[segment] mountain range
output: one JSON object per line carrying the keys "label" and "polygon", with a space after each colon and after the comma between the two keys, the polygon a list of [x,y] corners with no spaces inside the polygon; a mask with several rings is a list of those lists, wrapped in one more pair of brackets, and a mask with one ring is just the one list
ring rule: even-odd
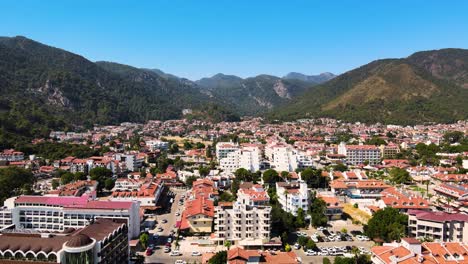
{"label": "mountain range", "polygon": [[260,115],[275,119],[289,120],[298,118],[327,116],[353,121],[405,124],[425,122],[449,122],[468,117],[468,49],[448,49],[419,52],[406,58],[377,60],[338,76],[327,72],[316,76],[292,72],[282,77],[263,75],[247,78],[219,73],[211,77],[193,81],[154,69],[144,69],[111,62],[92,62],[81,56],[64,50],[48,46],[24,37],[0,37],[0,137],[0,147],[10,146],[18,141],[18,134],[24,139],[40,136],[46,136],[51,129],[67,130],[91,127],[95,124],[113,124],[126,121],[141,122],[152,119],[167,119],[180,118],[184,109],[193,109],[188,118],[201,118],[213,121],[233,121],[244,115]]}
{"label": "mountain range", "polygon": [[351,121],[392,123],[397,124],[414,124],[426,122],[451,122],[468,118],[468,50],[462,49],[443,49],[437,50],[418,52],[402,59],[387,59],[375,61],[340,75],[325,83],[312,87],[291,103],[283,107],[275,109],[270,117],[288,120],[297,118],[325,116]]}

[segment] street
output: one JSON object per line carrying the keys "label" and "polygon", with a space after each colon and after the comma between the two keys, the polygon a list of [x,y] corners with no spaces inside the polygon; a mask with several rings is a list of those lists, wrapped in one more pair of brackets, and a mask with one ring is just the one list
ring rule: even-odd
{"label": "street", "polygon": [[[179,201],[184,194],[186,194],[186,189],[181,189],[171,188],[167,193],[164,204],[171,207],[166,209],[160,214],[155,216],[158,224],[156,225],[155,229],[150,231],[150,234],[155,234],[159,235],[157,239],[152,235],[150,239],[150,244],[155,244],[155,249],[152,255],[145,258],[145,263],[173,263],[177,260],[183,260],[187,262],[194,262],[196,261],[201,262],[201,257],[191,256],[191,252],[186,252],[179,256],[170,256],[170,253],[164,253],[163,251],[169,237],[172,239],[171,248],[171,252],[175,250],[175,236],[171,237],[171,230],[175,234],[177,233],[175,225],[181,218],[181,216],[176,216],[177,211],[181,214],[185,205],[179,206]],[[160,227],[164,228],[162,232],[156,231]],[[173,198],[173,203],[170,205],[170,199]],[[166,224],[162,222],[166,220]]]}

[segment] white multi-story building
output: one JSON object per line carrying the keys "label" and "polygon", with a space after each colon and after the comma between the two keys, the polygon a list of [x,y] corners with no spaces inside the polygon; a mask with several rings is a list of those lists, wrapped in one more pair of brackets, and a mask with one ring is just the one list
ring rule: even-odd
{"label": "white multi-story building", "polygon": [[234,244],[242,246],[260,246],[269,241],[270,237],[270,222],[271,206],[268,206],[269,202],[268,195],[261,185],[255,185],[248,183],[242,185],[238,192],[238,197],[236,201],[232,203],[225,203],[221,202],[215,209],[215,240],[222,244],[226,241],[230,241]]}
{"label": "white multi-story building", "polygon": [[1,152],[0,153],[0,161],[8,161],[12,162],[25,160],[24,159],[24,153],[19,151],[15,151],[14,149],[6,149]]}
{"label": "white multi-story building", "polygon": [[227,158],[228,154],[228,153],[236,151],[239,149],[239,145],[231,142],[220,142],[216,144],[216,156],[218,160],[220,160],[224,158]]}
{"label": "white multi-story building", "polygon": [[125,163],[126,169],[130,171],[136,171],[140,168],[141,168],[144,161],[144,158],[141,156],[137,154],[116,154],[116,160],[118,160]]}
{"label": "white multi-story building", "polygon": [[301,208],[306,212],[308,210],[309,200],[307,185],[304,181],[300,181],[296,182],[289,182],[291,183],[283,182],[276,182],[276,191],[278,198],[278,200],[284,210],[291,213],[295,216],[297,216],[298,209]]}
{"label": "white multi-story building", "polygon": [[146,145],[148,146],[151,151],[155,151],[157,149],[165,150],[168,149],[169,145],[169,143],[164,141],[158,140],[148,140],[150,141],[146,141]]}
{"label": "white multi-story building", "polygon": [[347,145],[343,142],[341,142],[338,147],[338,154],[346,156],[347,163],[354,165],[365,164],[363,163],[367,162],[372,165],[380,163],[381,155],[380,149],[376,146],[372,145]]}
{"label": "white multi-story building", "polygon": [[129,238],[134,238],[138,236],[140,231],[140,220],[139,211],[140,207],[138,202],[123,202],[91,200],[88,196],[84,195],[80,197],[62,197],[40,196],[21,196],[9,198],[4,202],[4,206],[0,210],[0,228],[4,228],[12,225],[26,229],[31,229],[50,232],[62,232],[68,228],[82,228],[88,225],[94,219],[99,217],[104,218],[108,218],[123,219],[127,220],[129,231]]}
{"label": "white multi-story building", "polygon": [[468,215],[462,214],[451,214],[443,212],[436,212],[417,210],[408,210],[408,227],[409,233],[412,237],[423,238],[430,238],[441,241],[450,242],[459,242],[468,243]]}
{"label": "white multi-story building", "polygon": [[272,168],[278,171],[286,171],[290,172],[294,171],[299,168],[313,167],[313,161],[311,157],[289,145],[279,144],[280,145],[275,145],[267,147],[265,151],[268,149],[268,153],[267,157],[270,161],[270,164]]}
{"label": "white multi-story building", "polygon": [[234,151],[227,153],[226,157],[219,159],[220,167],[224,172],[232,173],[233,172],[240,168],[243,168],[252,172],[258,171],[260,168],[260,160],[261,156],[260,149],[256,146],[243,146]]}

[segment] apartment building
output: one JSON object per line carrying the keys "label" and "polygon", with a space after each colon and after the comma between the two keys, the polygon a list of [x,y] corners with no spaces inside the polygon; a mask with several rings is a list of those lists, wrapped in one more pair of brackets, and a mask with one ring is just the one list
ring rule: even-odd
{"label": "apartment building", "polygon": [[215,207],[215,228],[214,239],[220,244],[230,240],[233,244],[243,246],[261,246],[270,240],[270,220],[271,208],[269,205],[269,197],[267,193],[260,184],[245,183],[240,186],[236,202],[224,202]]}
{"label": "apartment building", "polygon": [[219,154],[226,157],[217,159],[219,159],[220,168],[225,172],[231,173],[235,171],[240,168],[243,168],[252,172],[258,171],[260,168],[261,153],[259,148],[256,146],[242,146],[235,150],[231,151],[226,154]]}
{"label": "apartment building", "polygon": [[292,213],[295,216],[297,216],[298,209],[301,208],[306,212],[308,209],[309,201],[309,197],[307,188],[307,184],[303,181],[296,182],[276,182],[276,192],[279,202],[284,211]]}
{"label": "apartment building", "polygon": [[468,215],[462,214],[451,214],[443,212],[436,212],[416,210],[408,210],[408,220],[409,224],[408,226],[409,234],[414,237],[421,238],[429,237],[435,240],[468,243]]}
{"label": "apartment building", "polygon": [[220,160],[224,158],[227,158],[228,153],[233,152],[239,149],[239,145],[231,142],[220,142],[216,144],[216,156],[218,160]]}
{"label": "apartment building", "polygon": [[311,157],[303,152],[297,150],[290,145],[282,144],[278,144],[276,145],[272,145],[267,147],[265,151],[267,153],[268,148],[268,153],[267,157],[270,161],[271,168],[275,169],[277,171],[285,171],[292,172],[299,168],[313,167],[314,163]]}
{"label": "apartment building", "polygon": [[90,199],[86,194],[80,197],[75,197],[25,196],[11,197],[4,202],[4,206],[0,210],[0,228],[6,228],[12,225],[26,229],[32,229],[44,232],[62,232],[68,228],[82,228],[88,225],[94,218],[126,219],[129,231],[129,237],[133,238],[138,236],[140,231],[140,218],[139,211],[140,207],[138,202],[127,202],[103,201]]}
{"label": "apartment building", "polygon": [[0,262],[13,264],[18,263],[61,263],[65,264],[84,263],[95,264],[100,263],[104,264],[111,263],[128,263],[129,252],[128,228],[125,221],[112,219],[99,218],[83,228],[66,230],[62,233],[41,233],[40,231],[11,228],[0,231]]}
{"label": "apartment building", "polygon": [[164,150],[168,149],[169,145],[169,143],[164,141],[158,140],[150,140],[145,142],[147,147],[152,151],[154,151],[158,149]]}
{"label": "apartment building", "polygon": [[7,161],[11,162],[20,161],[24,160],[24,153],[13,149],[6,149],[1,152],[0,153],[0,161]]}
{"label": "apartment building", "polygon": [[380,149],[376,146],[372,145],[347,145],[343,142],[341,142],[338,147],[338,154],[346,156],[346,160],[348,164],[354,165],[358,165],[363,164],[367,162],[372,165],[380,163],[381,155]]}

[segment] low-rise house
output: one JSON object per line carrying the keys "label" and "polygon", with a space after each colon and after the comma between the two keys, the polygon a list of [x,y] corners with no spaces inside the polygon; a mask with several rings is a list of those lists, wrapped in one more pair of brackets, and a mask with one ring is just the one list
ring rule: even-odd
{"label": "low-rise house", "polygon": [[295,264],[299,263],[297,256],[294,252],[278,252],[272,253],[264,251],[254,250],[249,250],[243,249],[239,247],[236,247],[229,250],[227,254],[227,264],[258,264],[262,263],[281,264]]}
{"label": "low-rise house", "polygon": [[404,191],[399,191],[393,187],[388,188],[381,192],[382,197],[377,203],[380,208],[390,207],[398,209],[402,212],[406,212],[411,209],[426,210],[430,210],[430,202],[420,196],[403,192]]}
{"label": "low-rise house", "polygon": [[325,214],[327,217],[329,221],[334,220],[340,220],[342,216],[344,206],[336,196],[332,195],[323,194],[319,194],[317,197],[323,200],[326,204],[326,209]]}
{"label": "low-rise house", "polygon": [[346,195],[352,198],[379,198],[383,195],[380,194],[386,189],[390,187],[390,186],[379,180],[335,180],[330,183],[331,190],[338,195]]}
{"label": "low-rise house", "polygon": [[402,238],[401,243],[386,243],[382,246],[375,246],[371,248],[372,254],[371,259],[374,264],[408,264],[412,263],[433,264],[443,264],[466,263],[468,262],[468,251],[467,244],[456,242],[428,242],[422,243],[413,238]]}

